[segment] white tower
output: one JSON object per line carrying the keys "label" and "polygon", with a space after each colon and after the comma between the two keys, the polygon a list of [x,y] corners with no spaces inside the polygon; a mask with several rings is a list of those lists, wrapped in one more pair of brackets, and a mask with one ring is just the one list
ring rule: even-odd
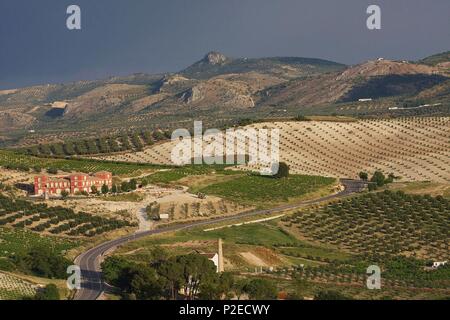
{"label": "white tower", "polygon": [[219,238],[218,243],[218,272],[220,273],[224,272],[224,268],[223,253],[223,243],[221,238]]}

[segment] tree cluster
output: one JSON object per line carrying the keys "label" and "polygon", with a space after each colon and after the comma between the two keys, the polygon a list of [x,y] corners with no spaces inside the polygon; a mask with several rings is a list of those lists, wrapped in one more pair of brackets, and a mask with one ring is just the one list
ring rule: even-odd
{"label": "tree cluster", "polygon": [[146,264],[133,262],[121,257],[109,257],[102,263],[102,268],[105,279],[108,283],[118,288],[123,299],[156,300],[166,299],[171,300],[183,299],[192,300],[196,299],[209,300],[227,299],[235,296],[239,297],[244,293],[248,295],[250,299],[276,299],[277,291],[275,285],[266,279],[238,280],[230,273],[217,273],[215,265],[205,256],[195,253],[179,256],[169,257],[165,251],[157,248],[152,253],[152,263]]}
{"label": "tree cluster", "polygon": [[50,249],[42,246],[32,247],[26,254],[16,256],[14,262],[19,270],[25,273],[47,278],[55,279],[65,279],[67,276],[66,270],[73,262],[54,252]]}

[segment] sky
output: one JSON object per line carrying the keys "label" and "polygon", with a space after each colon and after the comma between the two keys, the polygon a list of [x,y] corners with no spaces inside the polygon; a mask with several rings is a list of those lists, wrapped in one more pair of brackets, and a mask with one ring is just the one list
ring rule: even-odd
{"label": "sky", "polygon": [[[377,57],[414,60],[450,49],[450,0],[163,0],[0,0],[0,90],[40,84],[90,80],[142,72],[147,73],[176,72],[199,60],[209,51],[219,51],[230,57],[254,57],[287,56],[322,58],[347,64],[357,64]],[[370,30],[366,27],[367,7],[372,4],[379,5],[381,9],[381,30]],[[81,30],[70,30],[66,28],[67,7],[74,4],[81,8]]]}

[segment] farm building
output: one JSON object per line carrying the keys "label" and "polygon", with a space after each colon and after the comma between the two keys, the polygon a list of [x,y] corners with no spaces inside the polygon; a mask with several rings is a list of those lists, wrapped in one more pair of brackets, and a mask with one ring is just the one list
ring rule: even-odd
{"label": "farm building", "polygon": [[110,189],[112,186],[112,172],[102,171],[91,175],[83,173],[75,173],[68,176],[56,177],[51,177],[44,175],[34,177],[34,189],[35,195],[42,195],[46,194],[51,195],[59,195],[64,191],[73,194],[80,192],[91,192],[91,189],[94,185],[99,191],[103,185],[107,185]]}

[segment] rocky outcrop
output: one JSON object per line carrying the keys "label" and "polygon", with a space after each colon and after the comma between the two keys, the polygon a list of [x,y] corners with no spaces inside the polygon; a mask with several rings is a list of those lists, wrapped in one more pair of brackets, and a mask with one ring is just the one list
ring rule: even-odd
{"label": "rocky outcrop", "polygon": [[203,95],[199,87],[193,87],[184,92],[181,96],[181,100],[186,103],[193,103],[199,101],[203,99]]}
{"label": "rocky outcrop", "polygon": [[185,91],[180,95],[180,99],[185,103],[191,105],[191,107],[201,109],[214,108],[219,107],[225,110],[251,108],[255,106],[255,103],[252,97],[252,93],[251,86],[244,82],[238,81],[232,81],[216,78],[201,83]]}
{"label": "rocky outcrop", "polygon": [[189,80],[189,79],[178,74],[175,74],[171,75],[167,75],[163,78],[163,82],[162,80],[163,85],[170,85],[178,82],[185,81]]}
{"label": "rocky outcrop", "polygon": [[227,57],[219,52],[212,51],[207,54],[202,61],[211,65],[219,65],[225,63],[228,59]]}

